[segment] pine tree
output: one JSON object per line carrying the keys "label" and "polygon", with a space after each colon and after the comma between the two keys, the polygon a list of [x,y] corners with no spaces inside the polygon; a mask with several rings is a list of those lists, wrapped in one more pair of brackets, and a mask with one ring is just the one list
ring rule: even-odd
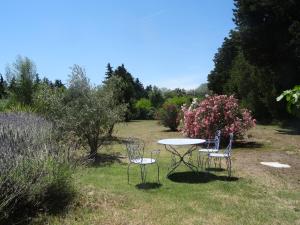
{"label": "pine tree", "polygon": [[113,76],[113,68],[110,64],[109,62],[106,67],[107,70],[105,74],[105,80],[107,80]]}
{"label": "pine tree", "polygon": [[6,87],[6,84],[3,78],[2,74],[0,74],[0,98],[4,98],[6,95],[6,89],[5,91]]}
{"label": "pine tree", "polygon": [[54,81],[54,87],[59,88],[65,88],[65,87],[61,80],[57,79]]}
{"label": "pine tree", "polygon": [[137,77],[134,82],[135,96],[135,97],[137,100],[142,98],[146,97],[146,92],[143,85],[139,80]]}

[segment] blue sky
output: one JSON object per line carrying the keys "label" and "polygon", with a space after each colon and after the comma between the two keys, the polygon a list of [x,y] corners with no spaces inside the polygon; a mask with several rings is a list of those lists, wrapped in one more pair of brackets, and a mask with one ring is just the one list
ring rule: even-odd
{"label": "blue sky", "polygon": [[109,61],[113,67],[123,64],[134,77],[138,77],[144,85],[152,84],[160,87],[192,89],[207,81],[207,75],[213,68],[213,57],[231,28],[235,28],[232,19],[233,0],[104,0],[64,0],[34,1],[2,0],[0,4],[1,11],[0,16],[1,37],[0,42],[0,72],[4,74],[6,65],[15,61],[17,55],[26,56],[34,61],[40,74],[52,80],[60,79],[65,83],[70,73],[70,66],[77,64],[84,66],[92,83],[99,84],[104,79],[105,67]]}

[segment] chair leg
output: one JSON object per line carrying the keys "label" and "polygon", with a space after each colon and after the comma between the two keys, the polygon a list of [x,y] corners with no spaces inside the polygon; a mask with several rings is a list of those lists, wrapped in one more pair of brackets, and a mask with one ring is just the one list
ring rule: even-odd
{"label": "chair leg", "polygon": [[209,160],[208,154],[202,154],[202,157],[199,153],[199,156],[201,168],[203,170],[206,168],[208,168],[210,163]]}
{"label": "chair leg", "polygon": [[206,160],[205,165],[206,168],[210,168],[210,164],[211,158],[208,156]]}
{"label": "chair leg", "polygon": [[144,167],[144,184],[146,182],[146,178],[147,174],[146,165]]}
{"label": "chair leg", "polygon": [[128,164],[127,171],[128,185],[129,183],[129,170],[130,164]]}
{"label": "chair leg", "polygon": [[146,177],[146,169],[145,165],[142,165],[140,166],[141,170],[141,175],[142,183],[145,183]]}
{"label": "chair leg", "polygon": [[190,152],[189,157],[189,161],[191,164],[193,160],[192,157],[193,157],[192,152]]}
{"label": "chair leg", "polygon": [[227,167],[228,173],[228,177],[231,177],[231,158],[229,158],[231,157],[227,158]]}
{"label": "chair leg", "polygon": [[157,166],[158,176],[158,183],[160,183],[159,176],[159,166],[157,162]]}

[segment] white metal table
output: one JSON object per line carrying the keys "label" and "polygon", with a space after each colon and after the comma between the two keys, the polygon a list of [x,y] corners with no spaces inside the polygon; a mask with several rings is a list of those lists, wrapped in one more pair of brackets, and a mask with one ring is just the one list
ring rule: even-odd
{"label": "white metal table", "polygon": [[[180,139],[163,139],[158,141],[158,143],[164,145],[166,150],[172,154],[171,167],[170,165],[169,171],[167,175],[168,176],[182,163],[184,164],[193,171],[198,171],[198,168],[190,162],[184,159],[188,155],[190,156],[193,151],[197,149],[197,145],[202,144],[206,141],[202,139],[199,139],[180,138],[178,138]],[[186,151],[180,152],[182,151],[178,149],[178,147],[182,147],[184,146],[188,146],[189,147]]]}

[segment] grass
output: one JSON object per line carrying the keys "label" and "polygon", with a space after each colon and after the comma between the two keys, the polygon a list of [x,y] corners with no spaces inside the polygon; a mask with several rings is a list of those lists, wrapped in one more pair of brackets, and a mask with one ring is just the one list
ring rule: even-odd
{"label": "grass", "polygon": [[[56,215],[42,215],[34,220],[31,224],[84,225],[103,224],[107,225],[112,224],[161,224],[165,225],[184,224],[300,224],[300,165],[300,135],[279,131],[280,127],[272,126],[258,126],[249,132],[245,141],[237,143],[233,147],[233,179],[227,179],[225,171],[214,171],[207,173],[194,174],[184,167],[180,167],[170,178],[166,177],[170,156],[160,145],[156,144],[157,140],[164,138],[183,137],[179,132],[171,132],[160,126],[154,121],[136,121],[118,126],[115,136],[122,138],[131,136],[142,138],[146,143],[146,152],[155,149],[161,149],[160,163],[161,171],[161,185],[156,185],[156,166],[148,167],[147,185],[141,187],[138,167],[132,167],[130,185],[127,184],[127,164],[124,145],[116,143],[112,146],[107,146],[100,151],[99,160],[95,164],[78,171],[75,176],[80,193],[74,204],[64,214]],[[290,169],[278,169],[266,168],[258,163],[263,160],[276,161],[288,163],[293,167]]]}

